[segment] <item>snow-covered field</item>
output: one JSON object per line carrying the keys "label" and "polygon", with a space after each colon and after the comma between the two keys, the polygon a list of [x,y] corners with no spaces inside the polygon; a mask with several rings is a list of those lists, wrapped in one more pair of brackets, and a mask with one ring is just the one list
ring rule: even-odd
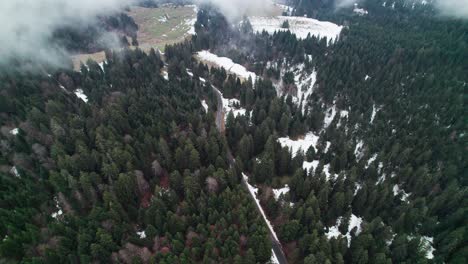
{"label": "snow-covered field", "polygon": [[[349,221],[348,229],[347,234],[343,235],[347,237],[348,247],[350,246],[351,240],[351,232],[356,226],[356,233],[354,234],[358,235],[361,232],[362,228],[361,229],[362,222],[362,218],[352,214]],[[340,231],[339,232],[339,227],[343,219],[340,216],[337,221],[336,225],[329,228],[329,231],[326,233],[327,239],[336,238],[341,235],[342,235]]]}
{"label": "snow-covered field", "polygon": [[217,65],[226,69],[229,73],[237,75],[239,77],[247,80],[247,79],[251,78],[253,82],[255,82],[256,76],[256,74],[247,70],[245,67],[239,64],[233,62],[230,58],[224,57],[220,57],[206,50],[204,50],[197,53],[197,56],[203,61]]}
{"label": "snow-covered field", "polygon": [[[327,37],[327,39],[333,41],[337,39],[343,27],[335,24],[331,22],[321,21],[315,19],[303,17],[283,16],[277,16],[275,17],[248,17],[251,23],[254,30],[255,31],[260,33],[265,30],[270,34],[280,31],[285,31],[289,30],[291,33],[295,34],[297,38],[304,39],[310,34],[311,35],[322,38]],[[282,28],[282,26],[285,21],[289,21],[289,28]]]}

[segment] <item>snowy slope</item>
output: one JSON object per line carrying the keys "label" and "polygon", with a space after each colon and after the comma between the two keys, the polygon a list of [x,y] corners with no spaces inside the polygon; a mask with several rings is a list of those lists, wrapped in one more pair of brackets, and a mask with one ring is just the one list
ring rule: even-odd
{"label": "snowy slope", "polygon": [[[249,19],[254,30],[259,33],[265,30],[270,34],[279,31],[285,31],[290,30],[297,38],[304,39],[310,34],[311,35],[322,38],[327,37],[327,39],[333,41],[337,39],[343,27],[335,24],[331,22],[321,21],[315,19],[303,17],[283,16],[279,16],[275,17],[250,17]],[[283,28],[280,26],[286,21],[288,21],[290,26],[289,28]]]}
{"label": "snowy slope", "polygon": [[238,76],[239,77],[246,79],[251,78],[253,82],[254,82],[256,78],[256,74],[247,70],[245,67],[239,64],[233,62],[230,58],[224,57],[220,57],[206,50],[205,50],[198,52],[197,55],[200,59],[206,62],[212,63],[224,68],[229,72]]}

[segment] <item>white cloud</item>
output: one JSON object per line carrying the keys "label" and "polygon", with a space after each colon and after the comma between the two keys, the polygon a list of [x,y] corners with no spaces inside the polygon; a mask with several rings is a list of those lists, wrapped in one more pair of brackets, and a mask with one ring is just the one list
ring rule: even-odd
{"label": "white cloud", "polygon": [[0,21],[1,25],[0,30],[0,66],[7,64],[13,59],[18,58],[25,58],[39,62],[60,65],[62,56],[65,52],[61,47],[55,46],[50,42],[50,38],[55,30],[59,27],[70,25],[87,25],[98,15],[110,14],[118,11],[134,0],[81,0],[77,1],[71,0],[0,0]]}

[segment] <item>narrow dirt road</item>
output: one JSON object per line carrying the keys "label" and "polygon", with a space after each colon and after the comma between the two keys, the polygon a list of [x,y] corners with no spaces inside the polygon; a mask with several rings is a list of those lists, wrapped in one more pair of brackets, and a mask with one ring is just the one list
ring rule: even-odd
{"label": "narrow dirt road", "polygon": [[[224,134],[225,130],[225,121],[224,117],[226,113],[224,111],[222,96],[221,92],[213,86],[212,87],[217,97],[217,104],[216,121],[216,125],[221,134]],[[273,234],[273,231],[268,228],[269,232],[269,235],[272,245],[273,254],[274,253],[279,264],[286,264],[288,263],[283,251],[280,243]],[[227,158],[230,166],[234,166],[235,161],[233,155],[228,147],[227,154]],[[250,196],[256,205],[256,199],[250,191],[249,191],[247,183],[242,176],[242,184],[246,189]],[[262,215],[261,209],[258,204],[257,209],[259,214]],[[268,223],[264,223],[267,225],[268,227]]]}

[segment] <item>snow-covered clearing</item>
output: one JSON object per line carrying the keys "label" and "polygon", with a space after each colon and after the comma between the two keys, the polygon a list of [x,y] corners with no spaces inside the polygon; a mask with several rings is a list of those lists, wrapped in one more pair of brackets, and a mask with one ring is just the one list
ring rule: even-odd
{"label": "snow-covered clearing", "polygon": [[288,147],[291,151],[293,157],[301,150],[305,153],[309,148],[309,147],[313,146],[316,151],[317,147],[317,144],[319,137],[312,132],[309,132],[304,138],[296,140],[293,140],[288,137],[283,137],[278,139],[278,141],[281,145],[283,147]]}
{"label": "snow-covered clearing", "polygon": [[[260,211],[271,233],[277,242],[279,240],[270,222],[266,216],[266,215],[262,207],[261,207],[259,199],[257,198],[258,188],[256,188],[249,184],[248,180],[248,176],[246,174],[242,173],[243,178],[246,183],[250,193],[255,200],[256,204]],[[277,261],[277,258],[273,250],[272,253],[274,255]]]}
{"label": "snow-covered clearing", "polygon": [[279,199],[281,195],[286,195],[290,190],[289,186],[286,184],[283,188],[277,189],[273,189],[273,193],[276,201],[277,200]]}
{"label": "snow-covered clearing", "polygon": [[215,64],[226,69],[229,73],[234,74],[241,78],[248,80],[250,77],[252,80],[252,82],[255,82],[256,76],[256,74],[247,70],[245,67],[239,64],[233,62],[230,58],[224,57],[220,57],[206,50],[204,50],[199,52],[198,51],[197,56],[202,60],[211,63]]}
{"label": "snow-covered clearing", "polygon": [[208,113],[208,107],[209,109],[207,102],[206,104],[206,100],[202,100],[201,103],[204,109],[206,110],[204,111]]}
{"label": "snow-covered clearing", "polygon": [[87,97],[84,93],[82,89],[76,89],[75,91],[75,95],[86,103],[88,102],[88,98]]}
{"label": "snow-covered clearing", "polygon": [[228,115],[232,110],[234,117],[236,117],[240,115],[246,115],[246,109],[240,107],[240,101],[237,99],[227,99],[223,97],[222,97],[224,112],[225,110],[225,120],[226,120]]}
{"label": "snow-covered clearing", "polygon": [[[356,236],[361,232],[362,218],[352,214],[349,221],[348,229],[347,234],[343,235],[347,237],[348,247],[350,246],[351,240],[351,232],[356,226]],[[336,238],[341,235],[342,235],[340,231],[339,232],[339,227],[343,218],[339,217],[335,226],[330,227],[328,232],[326,233],[327,239]]]}
{"label": "snow-covered clearing", "polygon": [[[254,30],[255,31],[260,33],[264,31],[268,32],[270,34],[280,31],[289,31],[294,34],[300,39],[305,39],[309,34],[318,37],[322,38],[327,37],[327,39],[332,41],[336,40],[339,36],[343,27],[344,26],[339,26],[331,22],[321,21],[315,19],[303,17],[283,16],[278,16],[274,17],[248,17]],[[287,20],[289,24],[289,28],[283,28],[282,26]]]}

